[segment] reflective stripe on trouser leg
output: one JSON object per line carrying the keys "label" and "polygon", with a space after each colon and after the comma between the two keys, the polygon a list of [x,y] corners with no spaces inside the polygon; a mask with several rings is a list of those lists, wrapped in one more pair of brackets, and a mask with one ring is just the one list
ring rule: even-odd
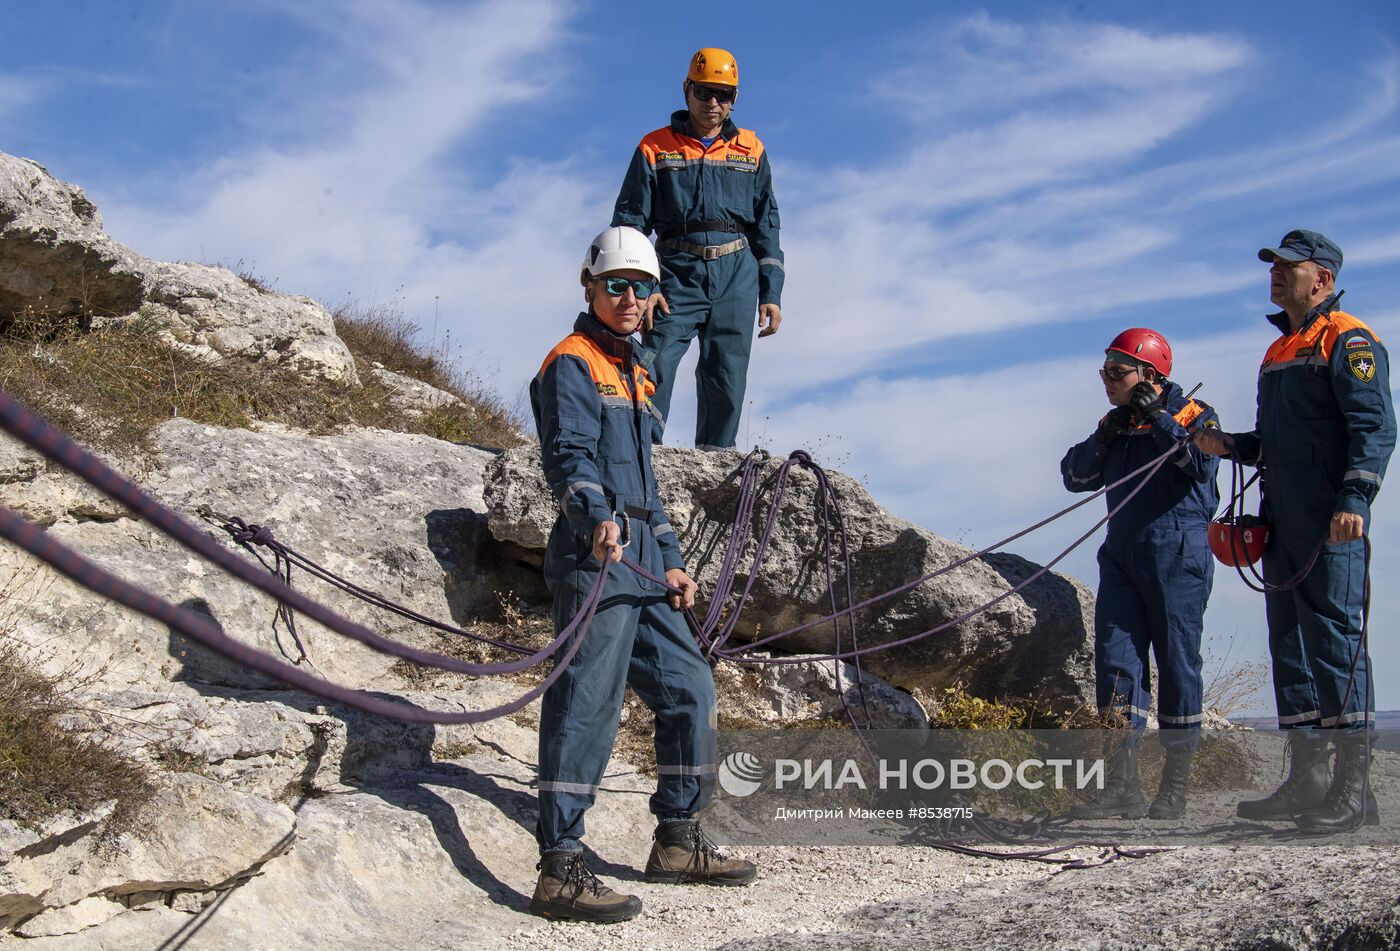
{"label": "reflective stripe on trouser leg", "polygon": [[758,266],[751,253],[742,252],[710,262],[712,303],[709,320],[700,330],[700,351],[696,369],[697,408],[696,445],[726,448],[734,447],[743,409],[750,355],[754,336],[758,290]]}
{"label": "reflective stripe on trouser leg", "polygon": [[690,816],[702,809],[711,799],[715,778],[715,730],[716,696],[710,666],[704,661],[682,616],[661,599],[647,603],[642,609],[627,682],[655,714],[655,748],[658,771],[657,790],[650,803],[652,813],[662,817]]}
{"label": "reflective stripe on trouser leg", "polygon": [[[543,696],[539,730],[539,817],[536,833],[541,851],[578,848],[585,829],[584,812],[592,805],[613,747],[621,711],[633,634],[641,608],[641,599],[628,590],[630,571],[614,570],[585,640],[568,668]],[[554,605],[556,631],[563,628],[578,610],[591,575],[584,571],[572,571],[557,583]]]}
{"label": "reflective stripe on trouser leg", "polygon": [[1148,668],[1148,622],[1142,598],[1114,552],[1105,544],[1099,551],[1100,582],[1095,607],[1095,680],[1097,704],[1100,711],[1116,708],[1128,716],[1134,728],[1143,728],[1150,703],[1150,674]]}

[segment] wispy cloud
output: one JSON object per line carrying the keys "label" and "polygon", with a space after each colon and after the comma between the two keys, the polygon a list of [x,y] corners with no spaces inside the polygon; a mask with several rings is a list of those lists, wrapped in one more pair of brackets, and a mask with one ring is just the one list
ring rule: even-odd
{"label": "wispy cloud", "polygon": [[42,91],[42,82],[32,78],[13,75],[0,74],[0,119],[4,119],[28,107],[39,99]]}

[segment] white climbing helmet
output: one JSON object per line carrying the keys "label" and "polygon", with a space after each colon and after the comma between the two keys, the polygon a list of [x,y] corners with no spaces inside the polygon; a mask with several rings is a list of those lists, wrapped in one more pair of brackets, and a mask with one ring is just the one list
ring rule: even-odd
{"label": "white climbing helmet", "polygon": [[591,243],[582,265],[579,283],[586,284],[589,278],[617,270],[636,269],[646,273],[658,282],[661,278],[659,263],[654,247],[644,234],[632,227],[618,226],[608,228],[596,236]]}

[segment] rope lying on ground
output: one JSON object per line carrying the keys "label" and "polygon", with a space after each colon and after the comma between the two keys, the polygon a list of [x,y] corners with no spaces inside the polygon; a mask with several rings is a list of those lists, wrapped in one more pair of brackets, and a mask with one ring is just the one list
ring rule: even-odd
{"label": "rope lying on ground", "polygon": [[[862,655],[915,642],[968,620],[1036,581],[1123,507],[1184,442],[1185,438],[1144,466],[1029,528],[882,595],[853,604],[851,559],[839,499],[824,471],[803,451],[794,452],[778,471],[768,515],[739,603],[725,620],[722,607],[733,591],[740,555],[748,540],[758,489],[756,456],[746,459],[736,523],[721,569],[721,580],[703,625],[687,612],[693,631],[708,653],[740,663],[805,663],[815,660],[858,660]],[[213,619],[173,604],[119,578],[67,548],[42,529],[0,505],[0,534],[82,586],[147,616],[227,658],[307,692],[370,713],[414,723],[461,724],[484,722],[520,710],[544,693],[565,670],[581,646],[602,597],[611,566],[605,559],[581,610],[549,645],[516,661],[482,664],[466,662],[394,642],[300,594],[289,584],[293,563],[363,600],[447,632],[464,634],[522,654],[526,650],[436,622],[349,582],[276,541],[269,532],[236,519],[224,526],[241,546],[262,545],[275,551],[272,571],[260,571],[160,503],[0,390],[0,427],[126,507],[187,548],[278,600],[284,620],[293,608],[338,633],[385,654],[444,670],[472,675],[508,674],[536,666],[573,640],[547,677],[513,701],[484,711],[441,712],[332,683],[227,636]],[[854,612],[899,594],[1028,534],[1140,475],[1144,477],[1122,502],[1047,565],[984,606],[920,634],[871,648],[860,648],[854,622]],[[733,650],[724,647],[752,590],[773,531],[791,467],[809,468],[818,480],[817,504],[823,532],[823,557],[831,610],[829,616]],[[774,659],[743,656],[757,647],[830,621],[836,627],[835,651],[820,658]],[[1047,823],[1039,818],[1023,824],[981,819],[972,831],[1004,842],[1046,829]],[[948,835],[931,844],[1001,858],[1048,859],[1068,847],[1013,854],[978,851]],[[840,556],[845,568],[845,608],[838,608],[833,568],[832,528],[840,534]],[[678,590],[625,558],[625,566],[679,594]],[[854,727],[860,728],[845,698],[837,665],[837,688]],[[851,649],[842,651],[840,621],[846,617]],[[863,687],[858,665],[856,682]]]}

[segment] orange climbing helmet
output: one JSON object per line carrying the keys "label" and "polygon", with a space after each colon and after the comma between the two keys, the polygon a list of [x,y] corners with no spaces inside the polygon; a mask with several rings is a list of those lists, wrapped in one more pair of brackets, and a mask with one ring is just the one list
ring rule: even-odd
{"label": "orange climbing helmet", "polygon": [[686,78],[692,82],[737,88],[738,84],[738,68],[734,57],[728,50],[706,47],[696,52],[691,60]]}

